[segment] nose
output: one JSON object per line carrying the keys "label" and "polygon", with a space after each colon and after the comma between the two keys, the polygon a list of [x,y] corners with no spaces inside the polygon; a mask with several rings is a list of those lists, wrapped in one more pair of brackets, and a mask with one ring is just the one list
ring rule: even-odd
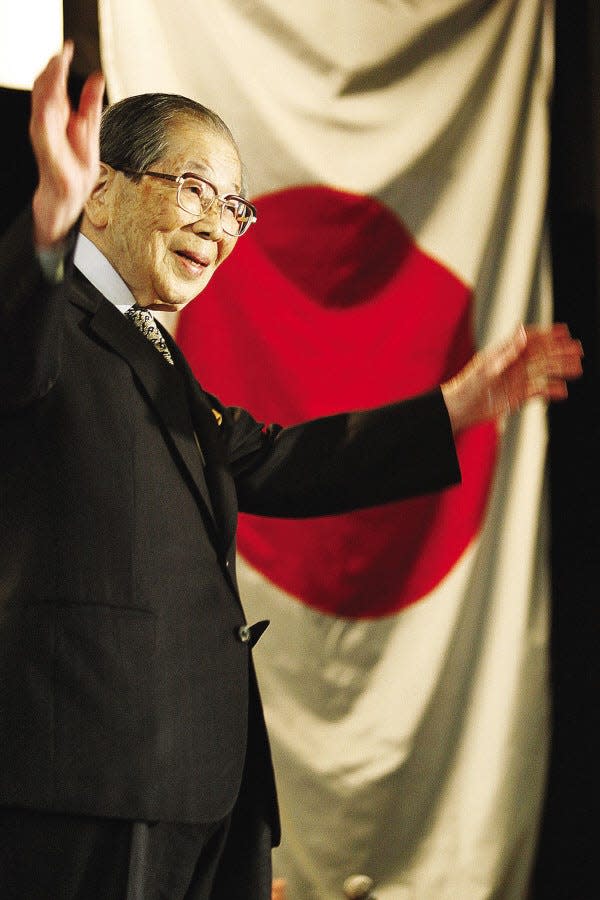
{"label": "nose", "polygon": [[226,236],[222,228],[221,215],[221,207],[216,201],[203,216],[190,225],[194,233],[207,239],[215,241],[220,241]]}

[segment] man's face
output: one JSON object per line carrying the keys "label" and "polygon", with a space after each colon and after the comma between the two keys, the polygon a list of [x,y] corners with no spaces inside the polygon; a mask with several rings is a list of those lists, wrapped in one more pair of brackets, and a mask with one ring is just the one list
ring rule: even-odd
{"label": "man's face", "polygon": [[[159,310],[179,310],[204,289],[215,270],[233,250],[237,239],[224,233],[221,226],[219,203],[215,202],[207,214],[198,220],[177,205],[177,184],[147,176],[136,183],[120,172],[116,172],[106,192],[108,219],[99,246],[127,284],[139,305]],[[241,165],[236,149],[224,135],[188,116],[183,116],[169,127],[169,150],[149,167],[154,171],[175,175],[194,173],[211,182],[220,195],[241,193]]]}

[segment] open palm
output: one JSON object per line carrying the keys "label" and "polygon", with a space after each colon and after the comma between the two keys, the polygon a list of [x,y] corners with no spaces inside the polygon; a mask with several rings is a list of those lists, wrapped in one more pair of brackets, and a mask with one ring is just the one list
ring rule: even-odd
{"label": "open palm", "polygon": [[510,339],[501,344],[479,351],[456,376],[442,386],[454,432],[482,421],[501,418],[517,410],[530,398],[539,397],[552,401],[564,399],[567,395],[567,381],[579,377],[582,371],[582,349],[579,341],[571,337],[568,327],[561,322],[547,328],[536,326],[520,326]]}
{"label": "open palm", "polygon": [[30,136],[38,167],[39,179],[33,202],[35,239],[38,246],[47,247],[62,241],[77,220],[98,176],[99,166],[99,133],[104,81],[100,73],[88,77],[82,91],[78,110],[72,109],[67,92],[67,77],[73,54],[73,44],[67,41],[62,51],[51,59],[34,83],[32,94],[32,108],[30,124]]}

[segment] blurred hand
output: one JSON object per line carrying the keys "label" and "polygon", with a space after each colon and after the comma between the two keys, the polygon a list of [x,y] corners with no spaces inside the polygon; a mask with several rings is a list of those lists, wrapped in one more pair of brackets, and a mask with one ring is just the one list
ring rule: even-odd
{"label": "blurred hand", "polygon": [[577,378],[582,374],[582,348],[580,342],[572,338],[566,324],[555,324],[548,328],[521,325],[510,339],[503,343],[478,352],[457,375],[441,386],[454,433],[482,421],[502,418],[519,409],[529,398],[538,397],[551,401],[561,400],[567,397],[567,381]]}
{"label": "blurred hand", "polygon": [[286,900],[286,883],[284,879],[278,878],[273,880],[272,887],[272,891],[271,900]]}
{"label": "blurred hand", "polygon": [[74,50],[73,43],[67,40],[61,52],[52,58],[33,84],[31,103],[30,136],[38,167],[39,181],[33,200],[34,239],[38,247],[47,248],[62,241],[77,220],[99,174],[99,134],[104,86],[103,76],[99,73],[89,76],[82,90],[78,110],[72,110],[67,92],[67,77]]}

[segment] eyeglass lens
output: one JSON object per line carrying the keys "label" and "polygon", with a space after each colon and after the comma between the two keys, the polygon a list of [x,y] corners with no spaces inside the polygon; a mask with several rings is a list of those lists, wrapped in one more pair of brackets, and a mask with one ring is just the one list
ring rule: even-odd
{"label": "eyeglass lens", "polygon": [[217,199],[221,207],[221,223],[224,231],[231,235],[240,235],[245,231],[252,219],[252,208],[242,200],[233,198],[228,200],[218,198],[212,186],[208,183],[199,179],[185,179],[179,186],[179,201],[183,209],[191,214],[200,216],[206,213]]}

